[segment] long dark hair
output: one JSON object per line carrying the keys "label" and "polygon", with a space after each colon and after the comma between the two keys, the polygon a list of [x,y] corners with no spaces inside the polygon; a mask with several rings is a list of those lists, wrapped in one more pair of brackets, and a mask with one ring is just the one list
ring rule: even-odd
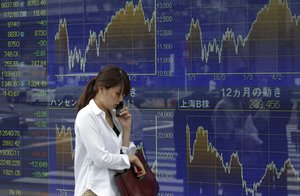
{"label": "long dark hair", "polygon": [[123,93],[126,97],[129,94],[131,86],[129,78],[126,72],[121,68],[119,66],[110,64],[106,66],[98,73],[97,77],[94,78],[89,81],[83,93],[80,97],[77,107],[78,111],[79,111],[89,103],[89,101],[95,97],[98,91],[98,86],[103,86],[108,89],[116,86],[121,84]]}

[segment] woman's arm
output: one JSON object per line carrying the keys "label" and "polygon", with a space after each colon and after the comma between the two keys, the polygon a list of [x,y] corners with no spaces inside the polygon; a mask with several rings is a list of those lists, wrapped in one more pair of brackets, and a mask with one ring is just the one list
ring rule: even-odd
{"label": "woman's arm", "polygon": [[122,141],[123,141],[122,145],[126,147],[129,147],[130,145],[130,137],[131,131],[132,117],[130,113],[129,112],[128,107],[124,107],[121,111],[120,116],[119,114],[118,119],[122,127],[123,131],[123,136]]}
{"label": "woman's arm", "polygon": [[131,152],[130,148],[136,147],[130,141],[131,128],[132,118],[131,114],[129,112],[128,107],[124,107],[121,111],[120,116],[119,114],[118,118],[123,129],[123,139],[122,137],[123,145],[123,150],[122,148],[123,153],[129,154],[128,155],[130,163],[134,165],[134,169],[138,177],[141,177],[145,175],[146,173],[145,169],[143,165],[140,161],[138,157],[135,154],[134,156],[134,152]]}

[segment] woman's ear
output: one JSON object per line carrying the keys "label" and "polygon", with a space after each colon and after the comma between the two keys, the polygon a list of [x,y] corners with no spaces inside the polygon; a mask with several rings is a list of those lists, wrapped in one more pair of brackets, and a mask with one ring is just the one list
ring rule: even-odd
{"label": "woman's ear", "polygon": [[98,89],[98,93],[103,94],[104,88],[104,86],[99,86]]}

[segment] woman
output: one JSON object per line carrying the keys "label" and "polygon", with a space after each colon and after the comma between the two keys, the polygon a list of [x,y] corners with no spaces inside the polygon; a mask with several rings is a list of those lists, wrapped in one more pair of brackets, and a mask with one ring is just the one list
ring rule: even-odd
{"label": "woman", "polygon": [[75,161],[74,165],[75,175],[75,196],[90,195],[113,196],[119,194],[114,180],[114,176],[117,170],[121,170],[129,168],[132,163],[139,178],[145,174],[145,169],[135,154],[134,156],[135,148],[134,144],[130,140],[130,130],[132,118],[126,106],[121,111],[120,116],[116,116],[115,109],[118,104],[123,101],[123,98],[129,94],[130,88],[130,82],[127,73],[116,65],[109,65],[100,71],[97,77],[89,81],[83,94],[82,94],[78,103],[78,113],[75,122]]}

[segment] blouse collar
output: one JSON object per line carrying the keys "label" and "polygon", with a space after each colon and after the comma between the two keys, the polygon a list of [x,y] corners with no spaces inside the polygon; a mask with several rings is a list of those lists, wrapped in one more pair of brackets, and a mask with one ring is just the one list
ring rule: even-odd
{"label": "blouse collar", "polygon": [[[101,109],[99,108],[97,104],[96,104],[94,99],[92,99],[89,101],[89,105],[90,105],[92,110],[95,114],[96,115],[100,115],[104,117],[105,117],[106,113]],[[112,114],[113,120],[115,117],[115,113],[111,111],[109,112]]]}

